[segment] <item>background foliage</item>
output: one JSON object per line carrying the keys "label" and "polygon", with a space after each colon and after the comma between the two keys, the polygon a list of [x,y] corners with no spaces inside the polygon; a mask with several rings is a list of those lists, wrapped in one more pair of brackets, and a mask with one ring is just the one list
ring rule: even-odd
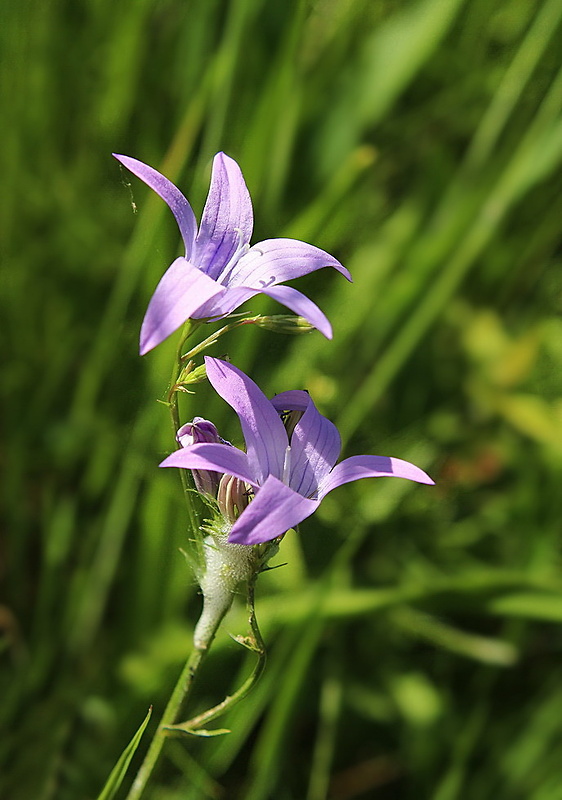
{"label": "background foliage", "polygon": [[[284,544],[279,558],[288,565],[261,576],[257,611],[271,655],[266,674],[254,695],[222,722],[234,732],[221,740],[172,742],[146,800],[421,798],[436,800],[557,800],[562,797],[562,741],[560,523],[562,515],[562,280],[560,266],[562,123],[562,0],[323,0],[268,3],[263,0],[81,0],[22,0],[0,6],[2,141],[1,267],[2,403],[1,690],[0,796],[5,800],[94,798],[152,702],[157,717],[188,650],[200,601],[180,553],[187,525],[177,475],[155,467],[172,445],[166,410],[155,401],[165,393],[173,342],[141,360],[136,354],[138,330],[148,297],[180,245],[173,219],[162,202],[120,170],[110,151],[124,152],[158,167],[181,186],[199,214],[205,196],[211,158],[221,148],[241,162],[257,210],[255,239],[284,235],[305,239],[334,253],[353,271],[353,286],[327,271],[299,281],[332,318],[336,337],[283,338],[262,330],[244,330],[211,354],[229,355],[270,393],[304,386],[343,432],[346,455],[369,451],[411,459],[438,480],[435,490],[399,481],[365,481],[342,488]],[[248,673],[246,655],[226,634],[244,632],[243,612],[235,609],[217,641],[195,698],[201,707],[217,701]],[[185,417],[204,412],[237,442],[241,438],[225,405],[202,386],[185,407]]]}

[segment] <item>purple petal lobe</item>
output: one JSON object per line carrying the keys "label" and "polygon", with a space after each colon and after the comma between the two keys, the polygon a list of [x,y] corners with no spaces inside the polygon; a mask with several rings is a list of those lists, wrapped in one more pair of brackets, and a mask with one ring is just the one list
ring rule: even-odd
{"label": "purple petal lobe", "polygon": [[423,471],[409,462],[395,458],[370,455],[360,455],[348,458],[336,465],[332,471],[325,479],[320,486],[318,496],[320,500],[329,492],[340,485],[363,478],[389,476],[404,478],[421,483],[433,485],[434,481]]}
{"label": "purple petal lobe", "polygon": [[218,153],[214,159],[210,187],[196,240],[194,261],[212,278],[217,279],[223,269],[243,246],[249,244],[253,227],[253,214],[250,196],[240,169],[237,163],[223,153]]}
{"label": "purple petal lobe", "polygon": [[191,256],[197,230],[196,219],[189,203],[180,190],[164,176],[151,167],[136,159],[123,155],[113,154],[116,159],[157,193],[169,206],[178,224],[185,246],[185,256],[188,260]]}
{"label": "purple petal lobe", "polygon": [[330,322],[320,309],[308,298],[303,294],[294,288],[287,286],[273,286],[269,288],[263,288],[261,292],[276,300],[280,303],[288,308],[295,313],[303,317],[312,325],[316,328],[328,339],[332,339],[332,328]]}
{"label": "purple petal lobe", "polygon": [[234,543],[252,545],[269,541],[283,534],[309,516],[316,510],[319,502],[302,497],[276,478],[270,475],[234,525],[229,536],[229,541]]}
{"label": "purple petal lobe", "polygon": [[208,302],[197,311],[196,318],[203,318],[214,317],[219,318],[230,314],[247,300],[259,293],[256,290],[239,287],[232,289],[223,286],[223,293]]}
{"label": "purple petal lobe", "polygon": [[288,444],[287,434],[277,413],[270,402],[251,379],[233,365],[215,358],[205,357],[207,376],[210,382],[219,395],[235,410],[240,420],[246,444],[247,453],[254,475],[258,480],[261,485],[270,474],[281,479],[285,454]]}
{"label": "purple petal lobe", "polygon": [[160,281],[150,301],[141,327],[140,352],[142,356],[165,339],[196,312],[198,308],[211,298],[224,293],[224,289],[181,256],[173,262]]}
{"label": "purple petal lobe", "polygon": [[341,441],[339,433],[333,423],[319,413],[311,399],[305,412],[301,419],[297,423],[291,437],[291,463],[289,485],[296,491],[306,497],[317,495],[319,485],[332,469],[339,456],[341,448]]}
{"label": "purple petal lobe", "polygon": [[228,281],[230,285],[241,285],[259,289],[299,277],[325,267],[333,267],[351,281],[351,276],[348,270],[335,258],[321,249],[307,243],[292,239],[279,238],[262,241],[251,247],[247,253],[242,256],[230,274]]}
{"label": "purple petal lobe", "polygon": [[300,411],[304,412],[312,401],[310,395],[305,390],[289,390],[275,395],[270,401],[278,412],[289,411]]}
{"label": "purple petal lobe", "polygon": [[235,447],[219,443],[201,443],[175,451],[160,463],[159,467],[176,467],[195,470],[208,470],[235,476],[252,485],[257,486],[256,480],[246,453]]}

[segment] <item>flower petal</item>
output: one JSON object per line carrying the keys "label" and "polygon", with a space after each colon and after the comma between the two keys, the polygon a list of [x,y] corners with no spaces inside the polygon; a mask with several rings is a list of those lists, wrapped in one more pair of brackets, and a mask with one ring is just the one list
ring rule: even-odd
{"label": "flower petal", "polygon": [[288,390],[274,396],[270,401],[278,412],[289,411],[300,411],[304,412],[312,400],[308,392],[301,390]]}
{"label": "flower petal", "polygon": [[274,286],[262,289],[255,289],[244,287],[234,287],[226,286],[222,295],[218,296],[199,308],[193,318],[218,318],[228,315],[238,308],[249,299],[261,293],[266,295],[276,300],[297,314],[306,318],[308,322],[318,329],[328,339],[332,339],[332,330],[330,322],[320,309],[302,293],[292,287],[284,286]]}
{"label": "flower petal", "polygon": [[252,485],[257,486],[256,479],[247,455],[242,451],[235,447],[219,443],[201,443],[177,450],[170,455],[160,463],[159,467],[176,467],[195,470],[204,470],[224,473],[235,476]]}
{"label": "flower petal", "polygon": [[295,313],[303,317],[312,325],[316,328],[328,339],[332,339],[332,328],[329,321],[322,311],[306,296],[294,288],[287,286],[273,286],[269,288],[264,288],[259,291],[276,300],[288,308]]}
{"label": "flower petal", "polygon": [[391,476],[404,478],[421,483],[433,485],[434,481],[423,471],[409,462],[395,458],[370,455],[351,456],[335,466],[335,467],[322,483],[318,495],[320,501],[329,492],[339,486],[349,482],[364,478],[372,477]]}
{"label": "flower petal", "polygon": [[257,492],[255,497],[249,504],[235,523],[228,537],[229,542],[248,545],[252,545],[269,541],[283,534],[309,516],[315,511],[319,503],[301,496],[276,478],[271,474]]}
{"label": "flower petal", "polygon": [[219,318],[230,314],[247,300],[259,293],[255,290],[238,287],[231,289],[227,287],[223,287],[223,293],[199,308],[194,318]]}
{"label": "flower petal", "polygon": [[116,159],[157,193],[169,206],[178,224],[185,246],[185,256],[188,260],[191,256],[197,230],[195,215],[189,203],[180,190],[170,181],[156,170],[136,159],[123,155],[113,154]]}
{"label": "flower petal", "polygon": [[247,454],[254,474],[261,485],[270,474],[278,478],[282,476],[285,453],[288,445],[287,435],[281,420],[270,402],[256,384],[241,371],[232,365],[215,358],[205,357],[206,370],[208,379],[217,392],[236,412],[240,420],[246,444]]}
{"label": "flower petal", "polygon": [[335,425],[318,412],[312,400],[310,400],[304,414],[297,423],[292,434],[290,442],[291,448],[291,461],[289,485],[300,494],[306,497],[317,494],[319,485],[332,469],[339,456],[341,448],[341,438]]}
{"label": "flower petal", "polygon": [[141,327],[140,344],[140,352],[142,356],[165,339],[196,312],[198,308],[211,298],[224,293],[224,289],[184,258],[180,257],[173,262],[160,281],[150,301]]}
{"label": "flower petal", "polygon": [[228,278],[228,284],[235,286],[241,285],[259,289],[299,277],[325,267],[333,267],[351,281],[351,274],[338,260],[326,252],[312,245],[295,239],[278,238],[265,240],[254,245],[237,263]]}
{"label": "flower petal", "polygon": [[217,279],[222,270],[241,247],[249,243],[253,227],[253,212],[250,196],[241,171],[236,161],[221,152],[214,157],[210,187],[195,244],[194,262],[212,278]]}

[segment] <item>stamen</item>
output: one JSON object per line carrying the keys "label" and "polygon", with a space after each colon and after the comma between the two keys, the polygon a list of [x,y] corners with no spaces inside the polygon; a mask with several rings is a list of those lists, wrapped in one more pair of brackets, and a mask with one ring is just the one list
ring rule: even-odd
{"label": "stamen", "polygon": [[283,467],[283,474],[282,481],[287,485],[289,485],[290,472],[291,468],[291,445],[286,448]]}

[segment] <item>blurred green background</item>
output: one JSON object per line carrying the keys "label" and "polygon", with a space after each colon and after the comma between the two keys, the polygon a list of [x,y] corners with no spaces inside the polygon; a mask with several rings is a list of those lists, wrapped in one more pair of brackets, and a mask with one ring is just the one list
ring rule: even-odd
{"label": "blurred green background", "polygon": [[[562,527],[562,285],[560,235],[562,224],[562,0],[284,0],[114,0],[8,0],[0,6],[1,176],[1,480],[0,605],[0,797],[4,800],[92,800],[152,702],[158,717],[187,653],[201,601],[179,550],[188,532],[178,475],[155,467],[173,445],[163,398],[175,344],[171,341],[141,360],[137,355],[139,326],[152,290],[180,247],[177,228],[166,206],[111,158],[112,150],[137,157],[175,179],[200,214],[213,154],[220,149],[239,160],[254,200],[257,240],[282,235],[305,239],[333,253],[353,272],[353,286],[328,269],[297,283],[330,315],[336,336],[329,344],[317,332],[294,339],[251,328],[219,342],[212,355],[228,355],[269,393],[304,386],[342,431],[346,455],[369,452],[411,459],[437,479],[435,489],[398,481],[361,481],[329,495],[318,514],[284,542],[278,561],[288,565],[260,577],[257,612],[270,653],[266,673],[254,694],[219,723],[234,732],[220,739],[170,742],[146,800],[347,800],[368,798],[418,800],[557,800],[562,797],[562,590],[560,550]],[[246,630],[242,608],[232,611],[203,670],[191,709],[206,708],[239,684],[252,663],[228,634]],[[209,416],[237,443],[241,437],[226,406],[201,385],[183,413]],[[260,299],[247,309],[281,311]]]}

